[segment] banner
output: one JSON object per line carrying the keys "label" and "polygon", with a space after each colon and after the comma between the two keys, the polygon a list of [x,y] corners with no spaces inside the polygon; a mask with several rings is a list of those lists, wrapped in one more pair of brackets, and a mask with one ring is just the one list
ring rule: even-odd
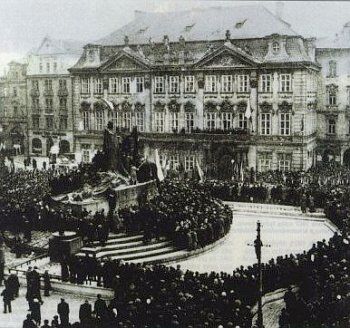
{"label": "banner", "polygon": [[199,177],[199,180],[201,183],[204,182],[204,173],[199,164],[198,160],[196,158],[196,166]]}
{"label": "banner", "polygon": [[155,149],[155,163],[157,167],[157,174],[159,181],[163,181],[164,180],[164,176],[162,168],[160,163],[160,159],[158,151],[158,149]]}

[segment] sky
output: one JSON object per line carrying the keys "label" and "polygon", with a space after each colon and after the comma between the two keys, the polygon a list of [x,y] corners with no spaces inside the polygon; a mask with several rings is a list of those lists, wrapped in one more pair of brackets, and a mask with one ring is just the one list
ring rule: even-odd
{"label": "sky", "polygon": [[[99,39],[109,34],[134,19],[134,10],[164,12],[202,7],[247,5],[257,3],[253,1],[223,1],[189,0],[0,0],[0,74],[1,76],[7,63],[12,60],[19,60],[30,50],[39,46],[40,42],[46,35],[59,39],[71,39],[87,42]],[[343,25],[350,20],[350,2],[322,1],[285,1],[283,19],[290,23],[293,29],[302,35],[319,37],[331,36],[340,31]],[[272,11],[275,11],[276,2],[272,1],[259,1]]]}

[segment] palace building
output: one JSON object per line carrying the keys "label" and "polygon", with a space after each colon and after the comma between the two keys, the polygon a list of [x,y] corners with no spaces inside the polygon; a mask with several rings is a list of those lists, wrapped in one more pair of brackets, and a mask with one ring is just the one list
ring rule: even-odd
{"label": "palace building", "polygon": [[29,131],[29,155],[42,156],[49,156],[51,148],[54,144],[58,146],[60,154],[68,154],[74,152],[73,144],[74,140],[73,136],[72,93],[71,80],[68,70],[78,59],[82,52],[82,45],[75,41],[57,40],[45,37],[39,47],[30,53],[28,57],[27,77],[26,82]]}
{"label": "palace building", "polygon": [[199,163],[208,176],[230,178],[235,170],[242,168],[264,171],[270,169],[291,170],[308,169],[316,160],[316,135],[317,103],[320,65],[315,61],[315,40],[302,37],[292,29],[290,25],[260,5],[238,7],[198,9],[189,11],[165,13],[136,12],[134,20],[105,38],[84,47],[84,51],[78,62],[70,69],[72,79],[76,153],[81,160],[89,161],[102,144],[101,134],[108,120],[121,130],[130,130],[137,125],[144,154],[150,157],[157,148],[162,161],[167,161],[173,169],[180,165],[189,172]]}
{"label": "palace building", "polygon": [[317,153],[318,161],[333,161],[350,166],[350,21],[344,25],[341,32],[332,38],[326,38],[317,40],[317,47],[316,51],[317,61],[322,65],[322,82],[320,98],[320,104],[318,107],[318,143]]}

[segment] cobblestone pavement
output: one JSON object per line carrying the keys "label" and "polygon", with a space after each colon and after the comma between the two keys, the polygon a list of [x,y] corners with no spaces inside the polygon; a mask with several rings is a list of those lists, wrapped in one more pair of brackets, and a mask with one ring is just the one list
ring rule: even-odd
{"label": "cobblestone pavement", "polygon": [[252,245],[256,237],[256,223],[259,219],[261,223],[261,236],[263,244],[270,247],[263,248],[262,253],[262,258],[263,262],[267,262],[272,258],[282,255],[299,253],[311,248],[312,244],[323,239],[328,239],[334,234],[325,223],[320,221],[305,220],[295,219],[281,215],[276,215],[252,213],[235,213],[231,229],[226,239],[223,243],[206,253],[171,265],[180,264],[183,269],[202,272],[221,271],[231,273],[236,268],[242,265],[247,266],[256,263],[256,257],[254,249]]}
{"label": "cobblestone pavement", "polygon": [[[53,316],[57,314],[57,305],[60,301],[61,297],[65,298],[66,302],[68,302],[70,307],[70,321],[73,322],[78,321],[78,316],[80,304],[84,302],[85,298],[78,295],[72,295],[56,293],[52,293],[50,297],[43,297],[44,303],[41,308],[42,324],[44,319],[52,320]],[[12,313],[3,314],[3,304],[1,298],[0,319],[0,328],[22,328],[22,323],[26,316],[28,308],[28,304],[25,298],[26,289],[21,287],[19,297],[12,302]],[[89,301],[92,305],[95,300],[93,299]],[[4,287],[0,287],[1,292]]]}

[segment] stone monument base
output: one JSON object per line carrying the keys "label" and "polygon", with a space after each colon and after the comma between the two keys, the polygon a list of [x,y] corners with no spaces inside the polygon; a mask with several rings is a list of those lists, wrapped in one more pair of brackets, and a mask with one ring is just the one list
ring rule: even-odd
{"label": "stone monument base", "polygon": [[49,241],[49,252],[50,260],[58,262],[65,258],[67,258],[75,254],[80,250],[83,245],[83,242],[81,237],[76,234],[78,233],[71,231],[65,231],[62,235],[58,232],[53,233]]}

